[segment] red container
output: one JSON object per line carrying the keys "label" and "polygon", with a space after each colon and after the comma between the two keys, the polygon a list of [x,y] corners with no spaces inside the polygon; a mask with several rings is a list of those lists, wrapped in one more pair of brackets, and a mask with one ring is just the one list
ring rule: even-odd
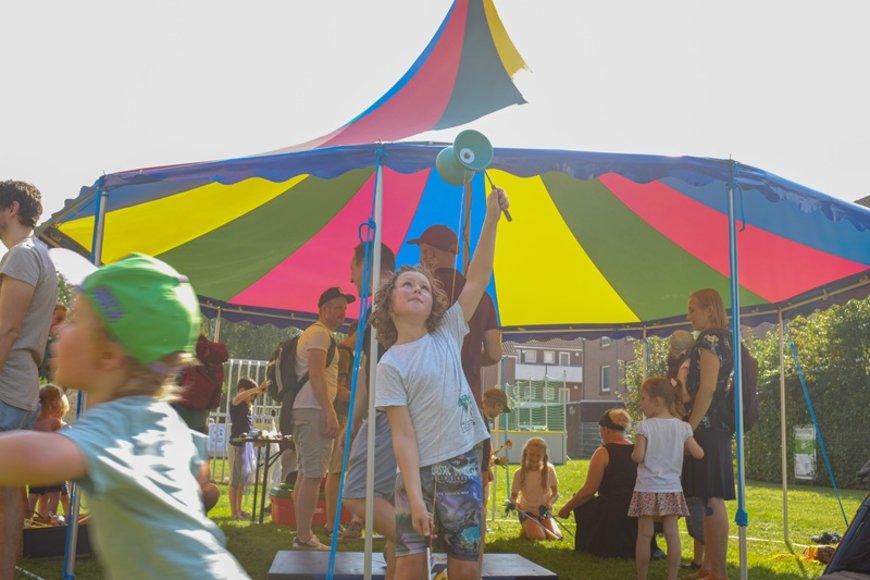
{"label": "red container", "polygon": [[[283,526],[296,527],[295,511],[292,499],[288,497],[282,497],[270,496],[271,502],[271,513],[272,523]],[[324,526],[326,517],[325,514],[325,499],[319,499],[317,504],[312,522],[313,527]],[[346,509],[341,509],[341,523],[344,524],[351,520],[352,514]]]}

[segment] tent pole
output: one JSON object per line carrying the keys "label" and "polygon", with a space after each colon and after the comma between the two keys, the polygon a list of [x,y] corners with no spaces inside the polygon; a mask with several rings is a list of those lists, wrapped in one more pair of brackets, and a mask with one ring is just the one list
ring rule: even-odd
{"label": "tent pole", "polygon": [[217,307],[217,313],[214,328],[213,338],[212,341],[215,342],[219,342],[220,338],[221,331],[222,317],[222,307]]}
{"label": "tent pole", "polygon": [[643,370],[643,374],[644,380],[648,378],[649,372],[649,345],[646,326],[644,325],[642,329],[643,344],[644,348]]}
{"label": "tent pole", "polygon": [[727,190],[728,198],[730,283],[732,314],[731,324],[732,330],[734,390],[736,425],[736,439],[738,482],[738,503],[735,519],[739,532],[740,580],[748,579],[747,558],[747,534],[748,516],[745,505],[745,475],[742,389],[741,332],[740,325],[738,245],[735,212],[735,195],[737,162],[730,160],[731,177]]}
{"label": "tent pole", "polygon": [[[70,493],[70,514],[67,514],[68,522],[62,571],[62,579],[71,580],[75,578],[75,561],[77,552],[78,530],[79,526],[78,519],[80,504],[80,496],[78,485],[72,482]],[[91,263],[98,267],[102,260],[102,250],[104,235],[106,210],[108,199],[108,191],[104,189],[104,176],[96,181],[96,200],[94,229],[92,241]],[[86,409],[87,403],[85,393],[79,389],[77,396],[76,418],[80,417]]]}
{"label": "tent pole", "polygon": [[[364,579],[370,580],[372,576],[373,525],[374,495],[374,457],[376,429],[375,410],[375,393],[377,357],[377,331],[373,325],[371,330],[368,378],[368,415],[366,493],[365,503],[366,507],[365,527],[366,531],[364,547]],[[380,283],[381,242],[382,238],[381,231],[383,208],[383,172],[382,165],[378,163],[376,172],[374,210],[375,228],[373,244],[372,286],[371,297],[377,293]],[[366,329],[357,329],[363,333]]]}
{"label": "tent pole", "polygon": [[784,353],[784,322],[781,308],[778,313],[779,331],[779,353],[780,405],[781,456],[782,491],[783,495],[783,522],[784,542],[790,545],[788,519],[787,447],[787,430],[785,388]]}
{"label": "tent pole", "polygon": [[462,245],[463,263],[462,272],[466,275],[470,261],[470,230],[472,199],[472,183],[470,181],[464,184],[464,204],[465,210],[463,218],[462,229],[461,233],[462,239]]}

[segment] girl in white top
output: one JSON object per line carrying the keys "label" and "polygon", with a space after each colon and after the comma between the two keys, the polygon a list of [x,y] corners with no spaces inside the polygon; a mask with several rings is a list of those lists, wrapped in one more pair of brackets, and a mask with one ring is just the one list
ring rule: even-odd
{"label": "girl in white top", "polygon": [[518,508],[519,516],[525,536],[530,540],[561,539],[561,535],[556,527],[552,518],[553,503],[558,499],[558,479],[553,465],[549,463],[546,443],[542,438],[534,437],[529,439],[523,447],[521,465],[515,472],[511,489],[511,501]]}
{"label": "girl in white top", "polygon": [[637,579],[646,580],[650,554],[650,545],[655,521],[661,521],[667,544],[668,580],[677,580],[680,564],[681,549],[677,522],[679,517],[690,515],[680,484],[684,451],[697,459],[703,458],[703,450],[693,437],[690,425],[674,416],[675,391],[667,377],[649,377],[642,385],[640,391],[640,403],[645,419],[637,425],[635,448],[631,457],[638,465],[636,484],[627,515],[639,518],[636,548]]}
{"label": "girl in white top", "polygon": [[509,206],[504,190],[494,188],[487,200],[486,214],[476,249],[466,276],[466,283],[456,303],[445,311],[446,298],[429,270],[404,266],[379,289],[375,298],[372,319],[380,341],[389,348],[377,365],[376,407],[385,411],[392,431],[393,446],[401,476],[396,483],[396,578],[425,578],[429,576],[427,552],[434,532],[445,546],[448,558],[447,572],[451,578],[479,578],[483,506],[480,468],[482,443],[489,435],[461,368],[461,348],[467,325],[484,293],[492,274],[497,224],[502,210]]}

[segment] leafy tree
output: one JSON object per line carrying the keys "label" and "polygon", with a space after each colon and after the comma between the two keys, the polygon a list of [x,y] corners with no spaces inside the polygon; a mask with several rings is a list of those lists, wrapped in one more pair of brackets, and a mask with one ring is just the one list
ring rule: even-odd
{"label": "leafy tree", "polygon": [[74,291],[74,287],[69,282],[64,275],[57,271],[58,287],[58,292],[57,301],[69,307],[71,304]]}
{"label": "leafy tree", "polygon": [[[219,340],[226,345],[231,358],[254,360],[268,360],[279,343],[300,334],[301,330],[295,327],[279,328],[270,324],[256,325],[246,321],[232,322],[222,319]],[[214,321],[210,320],[206,322],[206,333],[211,336]]]}

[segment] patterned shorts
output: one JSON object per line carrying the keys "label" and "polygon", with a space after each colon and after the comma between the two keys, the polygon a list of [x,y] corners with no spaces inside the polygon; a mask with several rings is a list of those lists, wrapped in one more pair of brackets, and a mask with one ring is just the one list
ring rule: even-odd
{"label": "patterned shorts", "polygon": [[632,496],[628,512],[629,517],[651,516],[655,517],[666,516],[689,516],[690,514],[683,492],[643,492],[635,491]]}
{"label": "patterned shorts", "polygon": [[[456,457],[420,469],[423,499],[430,512],[434,503],[434,522],[435,534],[449,556],[463,561],[476,561],[479,557],[482,541],[481,532],[483,509],[482,496],[483,492],[480,473],[482,445],[478,444],[470,450]],[[396,555],[400,557],[425,552],[428,546],[428,539],[421,536],[414,530],[408,496],[400,473],[397,477],[395,499],[397,536]]]}

